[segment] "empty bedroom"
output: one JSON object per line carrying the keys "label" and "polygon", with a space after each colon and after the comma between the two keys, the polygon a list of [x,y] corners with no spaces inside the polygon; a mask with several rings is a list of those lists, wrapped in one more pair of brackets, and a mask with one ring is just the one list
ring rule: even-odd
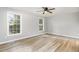
{"label": "empty bedroom", "polygon": [[0,7],[0,52],[79,52],[79,8],[77,7]]}

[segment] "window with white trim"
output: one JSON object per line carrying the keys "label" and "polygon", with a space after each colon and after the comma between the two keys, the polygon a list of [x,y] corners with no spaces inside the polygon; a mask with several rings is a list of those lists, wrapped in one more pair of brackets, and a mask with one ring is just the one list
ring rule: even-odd
{"label": "window with white trim", "polygon": [[40,18],[39,21],[39,31],[43,31],[44,29],[44,19]]}
{"label": "window with white trim", "polygon": [[21,15],[16,13],[10,12],[9,11],[7,15],[8,23],[8,35],[17,34],[21,33]]}

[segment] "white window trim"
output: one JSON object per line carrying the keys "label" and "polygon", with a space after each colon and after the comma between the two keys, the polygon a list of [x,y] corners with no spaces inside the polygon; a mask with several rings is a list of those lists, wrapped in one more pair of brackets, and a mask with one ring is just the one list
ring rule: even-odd
{"label": "white window trim", "polygon": [[[11,11],[8,11],[7,14],[7,36],[11,36],[18,35],[22,34],[22,14]],[[9,13],[13,14],[20,15],[21,19],[20,17],[20,33],[14,34],[9,34],[9,24],[8,15]]]}

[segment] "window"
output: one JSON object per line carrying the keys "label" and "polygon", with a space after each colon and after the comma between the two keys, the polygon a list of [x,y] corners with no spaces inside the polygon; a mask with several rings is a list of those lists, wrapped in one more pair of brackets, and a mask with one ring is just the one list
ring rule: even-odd
{"label": "window", "polygon": [[14,13],[10,12],[9,12],[7,17],[8,19],[8,34],[10,35],[14,34],[18,34],[21,33],[21,15],[19,14]]}
{"label": "window", "polygon": [[44,19],[39,19],[39,31],[43,31],[44,29]]}

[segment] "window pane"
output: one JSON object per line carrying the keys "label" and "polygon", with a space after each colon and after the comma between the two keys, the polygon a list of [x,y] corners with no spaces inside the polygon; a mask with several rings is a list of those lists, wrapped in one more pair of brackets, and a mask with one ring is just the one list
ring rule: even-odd
{"label": "window pane", "polygon": [[43,26],[39,26],[39,30],[43,30]]}
{"label": "window pane", "polygon": [[43,24],[43,20],[41,19],[39,19],[39,24]]}

